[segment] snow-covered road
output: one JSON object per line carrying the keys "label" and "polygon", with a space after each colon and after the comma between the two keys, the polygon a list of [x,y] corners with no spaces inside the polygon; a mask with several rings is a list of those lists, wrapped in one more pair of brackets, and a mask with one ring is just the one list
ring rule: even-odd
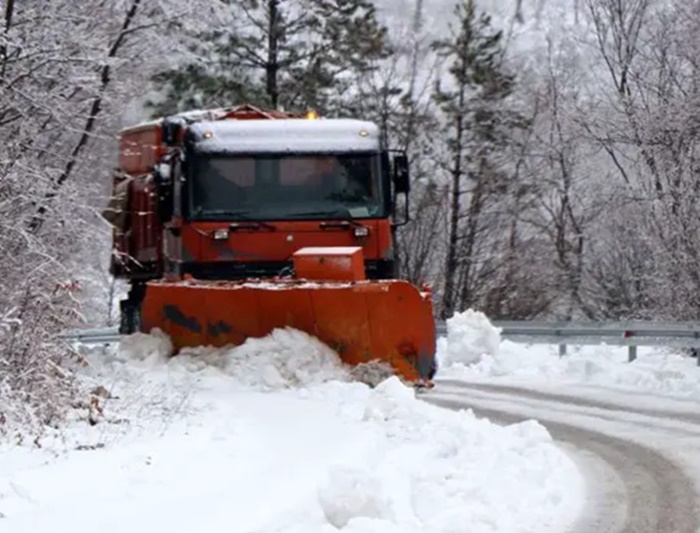
{"label": "snow-covered road", "polygon": [[639,392],[615,391],[601,387],[533,385],[529,387],[468,381],[461,379],[442,379],[436,388],[422,396],[425,401],[452,409],[468,409],[495,422],[510,423],[532,418],[537,419],[577,460],[588,481],[587,507],[573,531],[577,532],[696,533],[700,530],[700,500],[697,489],[700,479],[700,403],[692,399],[654,397],[653,407],[650,396],[643,397]]}

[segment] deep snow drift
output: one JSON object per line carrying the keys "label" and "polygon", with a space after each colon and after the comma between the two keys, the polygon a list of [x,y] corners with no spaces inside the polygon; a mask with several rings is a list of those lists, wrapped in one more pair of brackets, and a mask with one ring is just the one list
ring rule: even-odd
{"label": "deep snow drift", "polygon": [[278,330],[269,336],[230,350],[197,349],[168,360],[169,340],[161,335],[134,335],[117,350],[94,350],[85,354],[89,365],[80,373],[86,387],[102,386],[99,409],[93,409],[97,424],[90,427],[81,416],[56,438],[43,438],[40,449],[4,444],[0,454],[0,530],[16,533],[68,531],[72,533],[177,532],[403,532],[495,532],[556,531],[577,516],[583,496],[583,481],[571,460],[555,446],[546,430],[534,421],[501,428],[468,412],[453,412],[423,403],[396,378],[387,379],[374,388],[352,381],[332,350],[297,330]]}
{"label": "deep snow drift", "polygon": [[627,347],[606,345],[580,346],[568,346],[566,355],[559,357],[557,345],[519,344],[500,338],[500,330],[492,325],[486,316],[481,313],[470,310],[456,314],[447,321],[448,335],[438,341],[439,378],[457,378],[472,381],[482,381],[535,386],[539,388],[547,384],[556,384],[559,388],[571,385],[601,386],[630,391],[648,391],[673,396],[700,399],[700,369],[695,358],[681,355],[678,350],[660,347],[638,347],[638,358],[629,364]]}

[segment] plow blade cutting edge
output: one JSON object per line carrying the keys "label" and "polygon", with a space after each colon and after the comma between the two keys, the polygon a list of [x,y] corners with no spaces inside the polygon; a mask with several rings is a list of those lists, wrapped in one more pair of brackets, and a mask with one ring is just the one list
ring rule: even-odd
{"label": "plow blade cutting edge", "polygon": [[377,360],[390,364],[398,375],[414,383],[430,380],[435,370],[435,327],[430,298],[408,282],[401,280],[362,281],[352,282],[289,280],[232,282],[228,281],[155,281],[148,283],[142,307],[141,331],[148,332],[156,326],[169,335],[177,352],[184,347],[240,345],[249,337],[263,337],[276,328],[292,327],[316,337],[336,351],[345,364],[354,365]]}

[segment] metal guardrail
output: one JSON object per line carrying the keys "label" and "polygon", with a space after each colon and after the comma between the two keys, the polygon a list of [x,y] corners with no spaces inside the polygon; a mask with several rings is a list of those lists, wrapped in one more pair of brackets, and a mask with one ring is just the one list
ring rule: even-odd
{"label": "metal guardrail", "polygon": [[[566,355],[567,345],[591,345],[604,343],[623,346],[628,346],[628,362],[637,359],[637,346],[661,346],[695,348],[700,348],[700,323],[680,322],[669,323],[649,322],[544,322],[510,321],[495,321],[492,325],[501,328],[501,337],[515,342],[559,344],[559,356]],[[700,365],[700,356],[697,363]]]}
{"label": "metal guardrail", "polygon": [[[638,346],[668,346],[700,349],[700,323],[612,322],[551,322],[519,321],[493,321],[493,325],[501,329],[501,337],[513,342],[533,344],[559,344],[559,356],[564,356],[569,345],[592,345],[604,343],[616,345],[628,346],[628,361],[636,360]],[[60,338],[89,344],[97,344],[118,342],[121,337],[116,327],[78,330],[67,332]],[[446,335],[447,329],[445,322],[436,322],[437,335]],[[700,367],[700,356],[697,363]]]}
{"label": "metal guardrail", "polygon": [[59,336],[61,339],[80,342],[87,344],[97,344],[118,342],[122,336],[118,331],[118,327],[111,327],[109,328],[99,328],[75,330],[69,331]]}

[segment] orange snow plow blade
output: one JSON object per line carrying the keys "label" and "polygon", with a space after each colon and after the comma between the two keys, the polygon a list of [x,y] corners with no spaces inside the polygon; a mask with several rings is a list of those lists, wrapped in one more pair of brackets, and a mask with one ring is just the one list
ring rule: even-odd
{"label": "orange snow plow blade", "polygon": [[390,364],[398,375],[411,382],[430,381],[435,369],[435,328],[430,297],[406,281],[399,280],[365,281],[313,281],[294,279],[277,279],[269,281],[156,281],[148,283],[142,307],[141,331],[148,332],[157,326],[170,336],[176,352],[183,348],[202,345],[221,346],[242,344],[248,337],[263,337],[276,328],[292,327],[314,336],[335,350],[346,364],[353,365],[378,360]]}

